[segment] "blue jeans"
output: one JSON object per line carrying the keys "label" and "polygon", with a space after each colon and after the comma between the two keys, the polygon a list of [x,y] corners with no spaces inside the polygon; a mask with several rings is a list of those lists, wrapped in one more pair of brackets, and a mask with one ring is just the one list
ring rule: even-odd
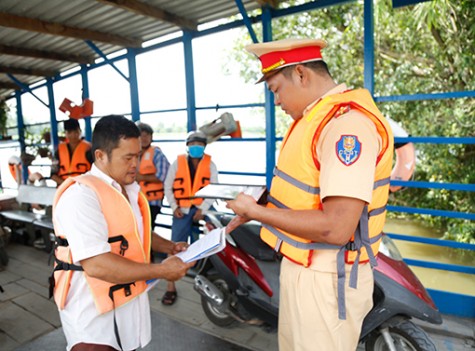
{"label": "blue jeans", "polygon": [[193,221],[193,217],[199,208],[194,206],[190,208],[189,214],[185,214],[182,218],[173,217],[172,226],[172,233],[171,237],[172,241],[177,242],[188,242],[188,238],[190,237],[190,243],[192,243],[198,239],[199,235],[199,230],[198,223]]}

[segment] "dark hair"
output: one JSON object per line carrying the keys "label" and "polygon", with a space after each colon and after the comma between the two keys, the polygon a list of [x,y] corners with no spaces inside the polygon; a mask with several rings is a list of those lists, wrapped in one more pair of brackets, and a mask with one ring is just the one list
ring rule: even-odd
{"label": "dark hair", "polygon": [[140,122],[137,122],[136,124],[140,132],[145,132],[150,135],[153,135],[153,131],[152,127],[148,124]]}
{"label": "dark hair", "polygon": [[[332,78],[327,65],[325,62],[320,60],[321,61],[314,61],[303,63],[300,64],[312,70],[318,74],[322,76],[327,76],[330,78]],[[292,72],[296,65],[292,65],[290,66],[284,67],[281,72],[285,76],[288,78],[291,76],[291,72]]]}
{"label": "dark hair", "polygon": [[134,122],[121,115],[109,115],[101,118],[95,125],[92,137],[92,153],[95,154],[95,151],[99,149],[105,151],[109,158],[111,158],[112,150],[118,147],[120,139],[139,138],[140,136],[140,131]]}
{"label": "dark hair", "polygon": [[75,131],[81,128],[80,127],[78,120],[74,119],[68,119],[63,122],[64,130],[67,131]]}

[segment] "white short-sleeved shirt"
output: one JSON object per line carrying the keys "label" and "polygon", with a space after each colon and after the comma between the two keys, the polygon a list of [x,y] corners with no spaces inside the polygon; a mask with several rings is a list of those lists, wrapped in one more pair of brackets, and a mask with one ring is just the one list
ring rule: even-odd
{"label": "white short-sleeved shirt", "polygon": [[[75,264],[84,259],[110,252],[111,250],[108,240],[107,224],[101,210],[99,202],[93,190],[86,186],[75,183],[69,187],[61,197],[55,209],[53,216],[58,229],[62,233],[66,233]],[[120,350],[114,331],[114,311],[99,315],[95,307],[94,302],[85,278],[82,272],[74,272],[65,308],[59,311],[63,328],[67,341],[67,351],[79,342],[109,345]],[[151,323],[149,302],[147,293],[143,293],[133,300],[115,310],[115,316],[123,350],[135,350],[148,344],[151,339]],[[140,188],[137,182],[126,186],[126,191],[135,216],[139,225],[139,232],[143,239],[143,225],[141,213],[138,204],[138,195]],[[120,185],[93,165],[89,174],[99,177],[121,191]]]}

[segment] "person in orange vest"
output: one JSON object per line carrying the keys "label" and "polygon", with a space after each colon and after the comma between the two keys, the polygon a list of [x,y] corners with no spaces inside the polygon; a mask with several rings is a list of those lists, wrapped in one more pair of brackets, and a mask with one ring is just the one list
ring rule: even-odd
{"label": "person in orange vest", "polygon": [[269,90],[274,94],[274,102],[294,120],[282,143],[266,206],[259,205],[251,196],[240,194],[226,205],[238,215],[227,228],[228,232],[246,221],[253,219],[262,222],[261,238],[275,250],[283,255],[280,277],[280,295],[278,337],[280,351],[326,350],[345,351],[356,350],[364,316],[372,309],[373,277],[372,268],[378,251],[385,219],[393,154],[393,137],[391,128],[376,106],[369,92],[364,89],[350,89],[344,84],[335,83],[320,52],[327,46],[326,41],[313,39],[288,39],[250,45],[245,48],[258,57],[261,63],[263,76],[258,82],[265,81]]}
{"label": "person in orange vest", "polygon": [[[212,205],[215,200],[209,199],[204,200],[199,198],[191,199],[198,190],[210,183],[218,183],[218,172],[216,166],[209,155],[204,152],[207,144],[207,137],[202,131],[193,131],[188,134],[186,140],[187,154],[179,155],[177,159],[170,167],[165,182],[165,195],[170,206],[173,211],[172,232],[172,241],[188,241],[189,236],[191,241],[195,241],[192,235],[193,224],[204,218],[204,212],[208,210]],[[173,281],[168,281],[167,290],[162,299],[163,305],[171,305],[176,301],[177,295],[176,287]]]}
{"label": "person in orange vest", "polygon": [[[24,162],[30,163],[34,158],[34,156],[25,153],[20,157],[15,155],[11,156],[8,160],[8,165],[10,173],[12,177],[16,182],[19,185],[24,183],[22,177],[22,170]],[[28,175],[27,184],[32,184],[41,186],[45,186],[45,180],[42,174],[38,172],[34,172],[32,173],[28,171]],[[24,158],[24,161],[21,159]]]}
{"label": "person in orange vest", "polygon": [[91,150],[91,144],[81,137],[81,129],[78,120],[74,119],[68,119],[63,122],[65,131],[66,141],[59,144],[54,156],[51,171],[51,179],[55,181],[59,187],[68,177],[80,175],[90,170],[93,160]]}
{"label": "person in orange vest", "polygon": [[92,138],[92,148],[95,160],[90,171],[82,175],[68,178],[57,190],[53,206],[53,220],[56,239],[55,250],[55,267],[50,282],[50,289],[58,307],[62,325],[67,341],[67,349],[75,351],[98,350],[133,350],[145,347],[151,341],[151,321],[148,288],[151,281],[158,279],[176,280],[182,278],[194,263],[185,263],[178,257],[172,256],[156,264],[150,263],[151,249],[173,255],[186,249],[187,243],[169,241],[152,232],[150,226],[150,214],[147,200],[141,191],[136,179],[139,156],[141,151],[140,134],[136,124],[123,116],[111,115],[100,118],[95,126]]}
{"label": "person in orange vest", "polygon": [[153,130],[150,125],[141,122],[137,124],[140,134],[141,145],[142,149],[140,157],[139,170],[136,179],[140,186],[142,191],[148,199],[151,213],[151,226],[153,231],[156,217],[160,212],[164,195],[164,183],[170,164],[166,157],[159,147],[151,145],[153,136]]}
{"label": "person in orange vest", "polygon": [[8,165],[10,173],[13,178],[18,185],[22,184],[23,183],[22,178],[22,164],[21,159],[19,156],[13,155],[8,160]]}

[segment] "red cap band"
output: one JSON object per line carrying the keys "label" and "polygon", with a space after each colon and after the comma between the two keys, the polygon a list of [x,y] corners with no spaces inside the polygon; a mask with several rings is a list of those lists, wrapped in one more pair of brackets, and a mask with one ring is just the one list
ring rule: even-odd
{"label": "red cap band", "polygon": [[271,52],[264,54],[259,57],[262,65],[262,73],[266,73],[284,65],[290,65],[296,63],[313,60],[322,59],[320,48],[319,46],[307,46],[305,47],[301,47],[285,51],[277,51]]}

